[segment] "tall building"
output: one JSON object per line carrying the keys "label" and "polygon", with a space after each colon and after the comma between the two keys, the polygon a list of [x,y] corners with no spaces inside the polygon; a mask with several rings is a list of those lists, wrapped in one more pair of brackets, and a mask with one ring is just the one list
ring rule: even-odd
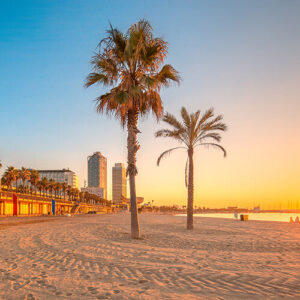
{"label": "tall building", "polygon": [[123,163],[115,163],[115,165],[112,169],[112,200],[114,204],[118,204],[122,203],[126,198],[127,200],[127,184],[126,169]]}
{"label": "tall building", "polygon": [[91,188],[103,188],[103,195],[104,199],[107,199],[107,159],[99,152],[95,152],[94,154],[88,157],[88,187]]}
{"label": "tall building", "polygon": [[56,182],[65,183],[73,188],[75,188],[79,189],[79,182],[78,177],[75,173],[70,170],[66,169],[61,169],[63,170],[38,170],[40,178],[40,179],[47,178],[48,180],[52,179]]}

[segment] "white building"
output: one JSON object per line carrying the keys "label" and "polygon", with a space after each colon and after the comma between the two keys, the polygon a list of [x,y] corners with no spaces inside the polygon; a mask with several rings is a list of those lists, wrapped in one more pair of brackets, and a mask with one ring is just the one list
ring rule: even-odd
{"label": "white building", "polygon": [[112,169],[112,200],[114,204],[121,204],[127,197],[127,182],[126,169],[123,163],[115,163],[115,165]]}
{"label": "white building", "polygon": [[75,188],[79,189],[79,182],[78,177],[75,173],[70,170],[66,169],[61,169],[63,170],[38,170],[40,176],[40,180],[41,180],[45,177],[48,180],[52,179],[53,180],[56,182],[65,183],[73,188]]}

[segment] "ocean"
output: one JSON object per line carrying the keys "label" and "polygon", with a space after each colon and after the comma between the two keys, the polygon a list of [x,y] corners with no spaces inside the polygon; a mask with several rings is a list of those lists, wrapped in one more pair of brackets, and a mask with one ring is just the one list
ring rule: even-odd
{"label": "ocean", "polygon": [[[294,221],[297,216],[300,218],[300,213],[249,213],[242,213],[248,215],[248,219],[249,221],[253,220],[268,221],[289,222],[290,222],[290,217],[292,217]],[[194,214],[194,217],[202,217],[219,218],[234,219],[234,214],[232,213],[203,213],[199,214]],[[186,214],[179,214],[176,216],[186,216]]]}

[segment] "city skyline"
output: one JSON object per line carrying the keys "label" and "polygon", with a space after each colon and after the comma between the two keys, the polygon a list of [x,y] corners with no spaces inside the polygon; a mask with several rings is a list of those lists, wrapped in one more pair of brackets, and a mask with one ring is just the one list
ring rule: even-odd
{"label": "city skyline", "polygon": [[[298,13],[300,6],[299,2],[261,1],[249,1],[244,3],[237,1],[218,2],[218,10],[215,1],[182,3],[174,0],[172,7],[167,3],[155,2],[135,3],[131,11],[125,14],[127,7],[125,3],[112,4],[106,1],[105,9],[101,3],[92,1],[87,5],[80,4],[71,9],[64,3],[28,1],[26,5],[21,3],[0,4],[3,15],[0,28],[1,53],[0,60],[3,71],[0,75],[1,92],[0,126],[5,129],[0,132],[1,147],[0,156],[3,166],[0,173],[9,165],[39,169],[45,169],[69,167],[79,175],[81,187],[87,171],[85,158],[96,149],[101,149],[108,159],[108,186],[112,181],[111,168],[115,162],[126,162],[126,133],[115,120],[97,114],[92,101],[105,90],[97,87],[83,89],[84,79],[90,70],[89,60],[108,26],[109,22],[123,30],[141,17],[147,17],[156,31],[169,42],[168,62],[178,69],[183,79],[180,87],[172,86],[161,93],[166,110],[178,116],[178,109],[183,105],[187,105],[189,110],[205,110],[213,106],[218,114],[223,114],[229,129],[224,136],[223,144],[228,151],[228,157],[224,160],[219,153],[202,150],[195,153],[195,205],[210,207],[238,206],[249,207],[257,206],[277,208],[298,202],[299,196],[299,133],[300,121],[297,114],[300,109],[299,96],[300,63],[299,59],[300,41],[298,31],[300,24]],[[162,126],[150,117],[139,123],[139,142],[141,146],[138,156],[137,194],[142,194],[148,202],[153,199],[159,205],[186,204],[186,190],[184,182],[185,153],[176,153],[157,168],[156,159],[163,149],[169,148],[172,142],[154,139],[154,132]],[[111,191],[108,187],[108,198],[111,199]],[[170,29],[170,19],[174,25]]]}

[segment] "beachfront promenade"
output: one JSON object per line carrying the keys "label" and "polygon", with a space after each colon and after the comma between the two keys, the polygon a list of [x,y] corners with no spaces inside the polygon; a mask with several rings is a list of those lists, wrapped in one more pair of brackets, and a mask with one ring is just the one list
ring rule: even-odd
{"label": "beachfront promenade", "polygon": [[181,299],[268,299],[274,297],[275,299],[298,298],[300,293],[300,228],[296,224],[254,221],[244,222],[223,219],[195,218],[195,230],[190,232],[185,229],[186,218],[168,215],[140,214],[141,227],[144,237],[140,240],[131,240],[130,235],[130,215],[126,213],[98,215],[79,215],[72,217],[54,217],[6,218],[0,219],[0,237],[2,242],[0,250],[0,299]]}
{"label": "beachfront promenade", "polygon": [[104,205],[97,204],[91,203],[87,203],[60,198],[55,198],[43,196],[17,193],[6,191],[0,191],[0,216],[28,216],[49,215],[49,214],[53,215],[71,213],[107,212],[111,210],[110,208]]}

